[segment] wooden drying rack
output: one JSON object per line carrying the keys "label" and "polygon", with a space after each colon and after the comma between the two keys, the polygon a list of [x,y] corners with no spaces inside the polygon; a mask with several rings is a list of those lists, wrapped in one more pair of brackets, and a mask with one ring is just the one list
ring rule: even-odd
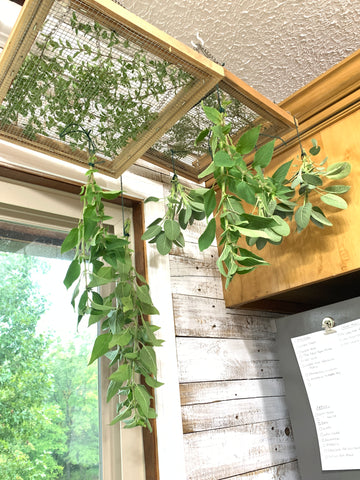
{"label": "wooden drying rack", "polygon": [[[170,162],[161,161],[149,150],[168,130],[217,85],[226,92],[243,103],[272,125],[273,130],[278,134],[294,127],[293,117],[288,113],[249,86],[227,70],[118,5],[109,0],[70,0],[70,7],[91,17],[96,12],[100,13],[106,27],[119,30],[119,25],[134,33],[144,49],[163,59],[165,51],[186,71],[187,67],[196,73],[195,79],[181,90],[158,114],[147,130],[141,133],[136,140],[131,140],[114,159],[106,161],[97,169],[103,173],[117,178],[137,160],[142,157],[155,164],[171,169]],[[24,5],[0,57],[0,104],[4,100],[12,82],[20,69],[53,5],[57,0],[27,0]],[[79,151],[74,151],[62,142],[38,134],[34,141],[21,136],[21,128],[13,127],[0,129],[0,138],[45,153],[81,166],[87,166],[87,153]],[[205,156],[196,161],[193,166],[177,163],[177,172],[193,180],[197,180],[197,176],[207,165],[209,158]]]}

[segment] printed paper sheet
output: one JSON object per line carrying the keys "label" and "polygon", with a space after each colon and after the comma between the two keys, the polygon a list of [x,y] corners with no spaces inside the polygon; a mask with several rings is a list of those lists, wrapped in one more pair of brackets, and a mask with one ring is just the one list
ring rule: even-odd
{"label": "printed paper sheet", "polygon": [[291,339],[307,392],[316,427],[320,449],[322,470],[345,470],[360,469],[360,324],[360,320],[355,320],[335,327],[335,333],[327,335],[322,331],[298,337]]}

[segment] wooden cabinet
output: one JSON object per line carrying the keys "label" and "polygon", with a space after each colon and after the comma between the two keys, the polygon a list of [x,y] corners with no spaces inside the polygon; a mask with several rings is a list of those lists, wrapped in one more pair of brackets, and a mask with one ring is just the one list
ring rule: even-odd
{"label": "wooden cabinet", "polygon": [[[359,246],[360,234],[360,110],[359,89],[350,95],[357,98],[357,102],[351,102],[348,95],[335,104],[331,104],[331,92],[329,92],[328,107],[319,112],[314,115],[324,115],[323,121],[311,126],[308,119],[308,132],[301,136],[305,148],[311,147],[311,138],[315,137],[321,147],[323,156],[328,156],[329,164],[341,161],[349,161],[352,166],[352,174],[341,182],[351,184],[351,189],[344,196],[349,205],[347,210],[341,211],[323,204],[323,208],[334,227],[319,228],[312,224],[301,233],[296,233],[294,224],[290,236],[284,239],[280,246],[267,246],[261,251],[261,255],[270,262],[270,266],[260,267],[249,274],[234,278],[228,289],[224,291],[226,306],[256,308],[287,312],[301,311],[359,295],[360,289],[360,250]],[[300,154],[299,146],[293,138],[291,146],[274,156],[272,168],[276,169],[282,163]],[[347,102],[346,108],[341,107]],[[305,90],[305,97],[309,92]]]}

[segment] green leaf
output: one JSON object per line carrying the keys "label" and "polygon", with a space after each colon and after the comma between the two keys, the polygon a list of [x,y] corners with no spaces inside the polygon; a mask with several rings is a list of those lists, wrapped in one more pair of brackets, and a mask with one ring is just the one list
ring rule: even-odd
{"label": "green leaf", "polygon": [[208,119],[215,124],[220,124],[222,120],[222,116],[221,114],[216,108],[210,107],[207,106],[202,103],[202,107],[205,114]]}
{"label": "green leaf", "polygon": [[254,190],[250,185],[243,181],[242,182],[238,182],[233,186],[232,191],[234,193],[242,199],[246,201],[248,203],[252,205],[255,205],[256,201],[255,191]]}
{"label": "green leaf", "polygon": [[216,207],[216,197],[215,193],[213,189],[210,189],[205,193],[204,198],[204,206],[206,217],[209,217]]}
{"label": "green leaf", "polygon": [[141,350],[139,355],[139,359],[140,361],[146,368],[150,373],[156,375],[157,371],[156,358],[155,353],[153,348],[148,346],[144,346]]}
{"label": "green leaf", "polygon": [[124,354],[124,357],[131,360],[134,360],[138,358],[139,354],[138,352],[132,352]]}
{"label": "green leaf", "polygon": [[157,236],[162,230],[161,226],[160,226],[156,224],[151,226],[144,232],[144,233],[141,238],[143,240],[148,240],[152,238]]}
{"label": "green leaf", "polygon": [[114,418],[110,423],[111,426],[115,425],[115,424],[128,418],[132,415],[132,411],[131,407],[129,407],[123,411]]}
{"label": "green leaf", "polygon": [[162,255],[167,255],[170,251],[172,247],[172,241],[168,239],[168,238],[165,234],[165,232],[161,232],[163,233],[160,233],[156,240],[156,245],[158,252]]}
{"label": "green leaf", "polygon": [[273,182],[279,184],[283,184],[285,180],[291,166],[292,162],[292,160],[288,162],[287,162],[279,167],[272,176],[272,178]]}
{"label": "green leaf", "polygon": [[256,241],[256,247],[258,250],[262,250],[266,245],[267,243],[267,239],[263,238],[258,238]]}
{"label": "green leaf", "polygon": [[255,148],[260,132],[261,126],[257,126],[249,130],[242,135],[236,145],[236,148],[238,152],[242,155],[248,154],[249,153]]}
{"label": "green leaf", "polygon": [[320,153],[320,149],[321,151],[320,147],[312,147],[309,151],[311,155],[315,156]]}
{"label": "green leaf", "polygon": [[332,226],[332,223],[326,218],[318,207],[314,207],[311,214],[311,218],[323,225],[330,226]]}
{"label": "green leaf", "polygon": [[148,315],[158,315],[159,313],[159,311],[153,305],[145,304],[141,304],[141,309],[143,314]]}
{"label": "green leaf", "polygon": [[312,204],[310,203],[306,203],[305,205],[301,206],[296,210],[295,215],[295,220],[298,227],[302,229],[306,228],[310,220],[310,218],[312,210]]}
{"label": "green leaf", "polygon": [[261,257],[248,250],[243,248],[239,248],[239,251],[240,255],[241,256],[235,255],[235,259],[240,263],[245,266],[253,266],[262,264],[264,265],[268,265],[268,262],[267,262]]}
{"label": "green leaf", "polygon": [[314,186],[321,186],[323,183],[320,177],[316,175],[312,174],[303,173],[302,175],[302,179],[307,183]]}
{"label": "green leaf", "polygon": [[207,168],[201,172],[198,176],[199,179],[201,179],[208,176],[209,175],[211,175],[216,169],[217,168],[214,162],[211,162]]}
{"label": "green leaf", "polygon": [[152,196],[149,197],[144,200],[144,203],[153,202],[158,202],[160,199],[156,197]]}
{"label": "green leaf", "polygon": [[66,288],[68,289],[79,277],[81,272],[81,268],[78,259],[74,259],[70,264],[63,282]]}
{"label": "green leaf", "polygon": [[334,185],[326,188],[324,190],[330,193],[341,194],[348,192],[351,187],[347,185]]}
{"label": "green leaf", "polygon": [[279,216],[275,215],[275,216],[271,217],[276,221],[277,225],[271,227],[272,230],[279,235],[284,236],[288,236],[290,233],[290,227],[286,221]]}
{"label": "green leaf", "polygon": [[210,131],[210,129],[208,128],[204,130],[200,132],[200,133],[196,139],[194,145],[195,143],[195,146],[199,145],[208,135]]}
{"label": "green leaf", "polygon": [[106,401],[109,402],[118,392],[122,385],[122,384],[119,383],[112,380],[111,380],[108,387]]}
{"label": "green leaf", "polygon": [[102,191],[102,193],[101,195],[104,199],[109,200],[115,199],[119,197],[120,196],[122,192],[120,191]]}
{"label": "green leaf", "polygon": [[182,233],[181,232],[179,236],[178,236],[176,240],[174,240],[174,244],[179,247],[182,248],[185,246],[185,239]]}
{"label": "green leaf", "polygon": [[95,314],[90,315],[88,322],[88,326],[90,326],[98,322],[103,318],[104,318],[104,313],[103,313],[95,315]]}
{"label": "green leaf", "polygon": [[110,375],[109,379],[119,383],[122,385],[124,382],[130,380],[132,372],[129,364],[125,363],[125,364],[120,365],[116,371],[112,374]]}
{"label": "green leaf", "polygon": [[246,228],[255,229],[259,229],[272,227],[277,225],[277,224],[276,220],[272,217],[265,217],[251,214],[243,213],[241,216],[241,220],[244,220],[248,222],[248,226],[246,226]]}
{"label": "green leaf", "polygon": [[222,251],[219,258],[220,261],[224,261],[228,258],[231,253],[231,249],[230,245],[227,244]]}
{"label": "green leaf", "polygon": [[88,292],[86,289],[82,294],[79,300],[78,308],[78,312],[84,314],[85,312],[86,307],[88,299]]}
{"label": "green leaf", "polygon": [[229,154],[223,150],[220,150],[215,154],[214,159],[214,164],[218,167],[231,167],[235,165],[235,162],[233,158],[231,158]]}
{"label": "green leaf", "polygon": [[98,304],[93,301],[91,301],[91,304],[92,308],[98,312],[104,312],[109,313],[114,307],[110,304]]}
{"label": "green leaf", "polygon": [[329,193],[329,194],[322,195],[320,198],[325,204],[341,209],[346,209],[347,207],[347,202],[341,197],[337,195]]}
{"label": "green leaf", "polygon": [[109,348],[113,348],[116,345],[123,346],[121,347],[128,345],[131,339],[133,338],[131,333],[128,328],[122,333],[113,335],[111,340],[109,343]]}
{"label": "green leaf", "polygon": [[149,409],[151,396],[143,385],[135,385],[134,390],[134,396],[141,409],[145,416],[147,416]]}
{"label": "green leaf", "polygon": [[89,288],[93,288],[98,286],[105,285],[114,281],[114,278],[112,278],[102,277],[94,273],[92,274],[91,275],[91,280],[88,285]]}
{"label": "green leaf", "polygon": [[257,167],[264,168],[269,164],[272,158],[274,147],[275,140],[272,140],[259,148],[255,154],[254,160],[252,164],[253,168]]}
{"label": "green leaf", "polygon": [[320,151],[320,147],[318,147],[318,143],[317,143],[316,139],[312,139],[311,141],[313,146],[309,151],[311,155],[316,156]]}
{"label": "green leaf", "polygon": [[137,295],[140,301],[143,303],[147,304],[152,305],[152,301],[149,292],[149,287],[146,283],[145,285],[137,286]]}
{"label": "green leaf", "polygon": [[68,251],[73,249],[78,243],[79,235],[79,230],[76,226],[76,228],[71,229],[69,233],[65,239],[64,240],[61,247],[61,253],[64,253]]}
{"label": "green leaf", "polygon": [[282,236],[276,233],[273,228],[267,228],[263,230],[268,236],[268,240],[272,242],[279,243],[282,241]]}
{"label": "green leaf", "polygon": [[212,218],[208,224],[205,230],[199,238],[198,241],[200,251],[203,251],[209,247],[212,243],[215,238],[216,230],[216,223],[214,218]]}
{"label": "green leaf", "polygon": [[176,239],[180,234],[181,233],[179,224],[177,221],[169,219],[165,221],[164,226],[164,231],[167,238],[172,241],[176,240]]}
{"label": "green leaf", "polygon": [[146,384],[152,388],[157,388],[163,385],[165,385],[164,384],[158,381],[152,377],[148,376],[145,376],[145,380]]}
{"label": "green leaf", "polygon": [[111,339],[112,335],[111,333],[107,333],[98,336],[95,341],[94,344],[89,363],[89,365],[95,361],[97,359],[109,351],[109,343]]}
{"label": "green leaf", "polygon": [[239,233],[245,236],[250,237],[258,237],[268,239],[270,239],[269,233],[264,230],[261,230],[257,229],[257,230],[246,228],[248,227],[243,227],[237,226],[236,229]]}
{"label": "green leaf", "polygon": [[163,218],[159,217],[157,218],[150,224],[149,224],[147,228],[149,229],[151,227],[158,224],[163,220],[161,219]]}
{"label": "green leaf", "polygon": [[244,214],[244,210],[240,199],[237,198],[232,196],[230,196],[227,198],[227,202],[226,202],[228,210],[229,210],[241,215]]}
{"label": "green leaf", "polygon": [[351,170],[351,164],[348,162],[337,162],[337,163],[330,165],[327,170],[325,174],[328,178],[333,179],[340,179],[344,178],[350,174]]}

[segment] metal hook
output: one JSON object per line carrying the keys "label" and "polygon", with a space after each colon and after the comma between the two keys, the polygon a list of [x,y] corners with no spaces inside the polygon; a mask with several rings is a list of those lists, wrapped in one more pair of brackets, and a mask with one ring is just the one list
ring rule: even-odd
{"label": "metal hook", "polygon": [[[196,35],[197,40],[199,41],[201,46],[204,47],[205,42],[204,41],[200,36],[199,32],[197,32]],[[193,47],[193,48],[197,48],[198,46],[195,42],[191,41],[191,43]]]}

